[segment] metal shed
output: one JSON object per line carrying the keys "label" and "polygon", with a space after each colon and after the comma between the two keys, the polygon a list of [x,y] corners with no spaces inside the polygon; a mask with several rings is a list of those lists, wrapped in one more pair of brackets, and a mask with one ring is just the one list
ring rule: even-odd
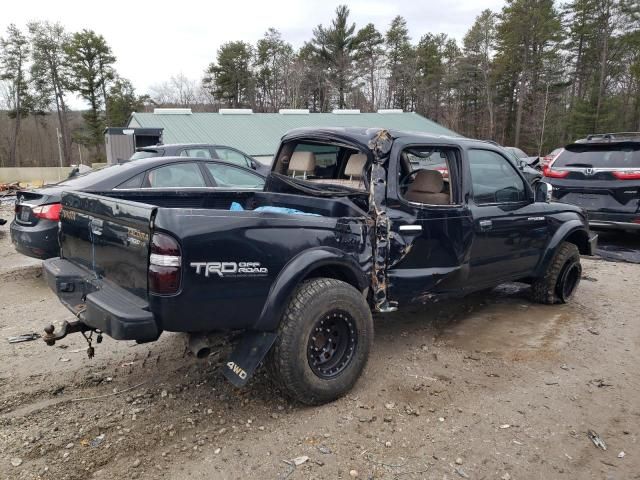
{"label": "metal shed", "polygon": [[107,156],[107,162],[109,165],[118,163],[128,160],[138,147],[143,147],[157,144],[162,142],[163,132],[163,128],[122,128],[110,127],[105,129],[105,144]]}

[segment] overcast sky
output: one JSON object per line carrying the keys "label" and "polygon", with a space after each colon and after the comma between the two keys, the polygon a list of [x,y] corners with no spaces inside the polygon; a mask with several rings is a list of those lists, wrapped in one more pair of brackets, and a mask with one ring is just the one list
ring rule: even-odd
{"label": "overcast sky", "polygon": [[22,28],[30,20],[60,21],[68,31],[91,29],[104,36],[117,58],[116,68],[121,75],[131,80],[139,93],[146,93],[150,86],[163,82],[172,75],[182,73],[191,78],[200,79],[207,65],[214,60],[218,47],[226,41],[239,40],[255,43],[270,26],[282,31],[283,38],[298,47],[311,37],[313,28],[320,23],[327,25],[333,16],[337,5],[345,3],[349,6],[352,18],[358,29],[371,21],[383,33],[394,16],[401,15],[406,18],[413,41],[417,41],[423,34],[444,32],[460,41],[479,13],[487,7],[497,12],[504,4],[504,0],[436,0],[367,0],[349,1],[317,0],[296,1],[292,0],[204,1],[183,0],[129,1],[113,0],[98,2],[70,0],[5,0],[0,11],[0,36],[5,34],[8,23],[15,23]]}

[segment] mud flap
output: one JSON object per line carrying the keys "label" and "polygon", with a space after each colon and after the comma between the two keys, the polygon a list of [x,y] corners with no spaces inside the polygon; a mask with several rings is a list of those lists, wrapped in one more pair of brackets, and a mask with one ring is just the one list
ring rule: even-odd
{"label": "mud flap", "polygon": [[246,331],[241,337],[224,366],[223,372],[226,378],[236,387],[243,387],[248,381],[271,348],[277,338],[277,334],[272,332],[264,332]]}

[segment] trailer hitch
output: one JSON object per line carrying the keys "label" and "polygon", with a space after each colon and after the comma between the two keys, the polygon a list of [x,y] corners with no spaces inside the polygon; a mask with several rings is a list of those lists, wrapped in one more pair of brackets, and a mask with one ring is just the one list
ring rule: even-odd
{"label": "trailer hitch", "polygon": [[[70,334],[80,332],[88,343],[87,353],[89,358],[93,358],[95,351],[94,347],[92,345],[92,338],[93,332],[97,332],[96,342],[101,344],[102,338],[102,333],[80,321],[76,321],[70,322],[64,321],[59,331],[55,333],[55,328],[52,324],[44,328],[45,334],[42,338],[48,346],[53,346],[58,341]],[[85,335],[85,332],[90,332],[89,336]]]}

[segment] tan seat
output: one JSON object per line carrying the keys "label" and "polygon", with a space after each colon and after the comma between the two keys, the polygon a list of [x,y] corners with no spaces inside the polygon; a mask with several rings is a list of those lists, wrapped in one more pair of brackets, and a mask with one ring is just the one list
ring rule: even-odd
{"label": "tan seat", "polygon": [[358,153],[356,154],[351,154],[349,158],[345,167],[344,175],[348,177],[351,180],[358,179],[362,178],[363,170],[367,160],[366,154]]}
{"label": "tan seat", "polygon": [[450,204],[450,195],[442,192],[444,184],[442,173],[436,170],[430,170],[422,169],[417,172],[413,181],[409,186],[404,196],[409,201],[417,203],[435,205],[443,205]]}
{"label": "tan seat", "polygon": [[299,173],[306,179],[307,175],[315,172],[316,161],[314,152],[302,151],[295,151],[292,155],[288,168],[288,173],[295,178]]}

